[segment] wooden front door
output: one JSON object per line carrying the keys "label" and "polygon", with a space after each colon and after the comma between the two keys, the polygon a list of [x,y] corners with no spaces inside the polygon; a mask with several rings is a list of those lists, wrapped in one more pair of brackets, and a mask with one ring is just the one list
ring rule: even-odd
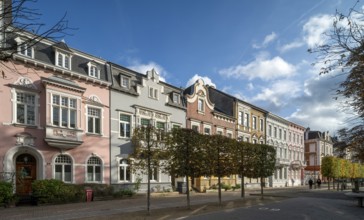
{"label": "wooden front door", "polygon": [[36,180],[36,160],[32,155],[28,154],[22,154],[17,157],[16,162],[16,193],[19,195],[29,195],[32,191],[31,185],[34,180]]}

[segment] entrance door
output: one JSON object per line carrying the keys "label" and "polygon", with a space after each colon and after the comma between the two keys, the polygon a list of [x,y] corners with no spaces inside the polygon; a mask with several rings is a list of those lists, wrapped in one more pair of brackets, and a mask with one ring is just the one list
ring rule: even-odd
{"label": "entrance door", "polygon": [[32,191],[31,186],[32,182],[36,179],[36,160],[32,155],[28,154],[22,154],[17,157],[16,162],[16,193],[19,195],[29,195]]}

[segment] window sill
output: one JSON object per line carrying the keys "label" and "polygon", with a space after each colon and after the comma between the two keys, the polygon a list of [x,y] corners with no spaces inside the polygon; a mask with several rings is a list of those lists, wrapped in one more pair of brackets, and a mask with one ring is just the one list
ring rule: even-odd
{"label": "window sill", "polygon": [[36,125],[31,125],[16,123],[11,124],[16,127],[22,127],[35,129],[39,127]]}
{"label": "window sill", "polygon": [[197,110],[197,113],[200,114],[205,115],[205,112]]}
{"label": "window sill", "polygon": [[103,135],[102,134],[90,133],[86,132],[86,135],[89,136],[93,136],[102,137]]}
{"label": "window sill", "polygon": [[119,179],[118,183],[123,184],[129,184],[133,182],[129,181],[120,181]]}
{"label": "window sill", "polygon": [[131,140],[131,137],[120,137],[119,135],[118,139],[127,140],[127,141]]}

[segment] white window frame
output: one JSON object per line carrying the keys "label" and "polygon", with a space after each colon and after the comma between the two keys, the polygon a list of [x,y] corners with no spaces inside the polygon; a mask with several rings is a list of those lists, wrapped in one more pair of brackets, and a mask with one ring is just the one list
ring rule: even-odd
{"label": "white window frame", "polygon": [[[103,163],[100,157],[96,156],[92,155],[94,156],[89,157],[86,163],[86,170],[85,175],[86,173],[86,182],[93,183],[102,183],[103,177]],[[100,170],[99,177],[101,179],[97,180],[96,177],[96,170],[97,166]],[[89,163],[90,160],[94,158],[99,160],[98,161],[101,163]],[[92,178],[90,181],[89,176],[89,167],[92,167]]]}
{"label": "white window frame", "polygon": [[[92,134],[101,135],[103,134],[103,110],[102,108],[90,105],[87,105],[86,108],[86,130],[88,134]],[[97,133],[95,129],[96,128],[95,124],[95,120],[97,117],[93,115],[89,115],[89,109],[94,109],[98,110],[100,114],[99,117],[100,121],[99,124],[100,128],[100,133]],[[92,117],[93,119],[93,131],[89,131],[89,120],[88,122],[89,117]]]}
{"label": "white window frame", "polygon": [[[54,179],[57,179],[62,181],[66,183],[72,183],[73,181],[73,160],[71,156],[66,154],[59,154],[54,158],[54,162],[53,171]],[[70,165],[70,181],[65,180],[65,167],[66,165]],[[56,169],[57,165],[61,165],[62,168],[61,179],[56,178]],[[64,162],[56,162],[57,158],[61,156],[68,157],[70,159],[70,163]]]}
{"label": "white window frame", "polygon": [[204,100],[200,98],[198,100],[198,112],[202,112],[203,114],[204,110]]}
{"label": "white window frame", "polygon": [[[71,68],[71,57],[72,57],[71,55],[67,53],[61,52],[57,50],[56,53],[55,62],[56,66],[57,66],[70,70]],[[68,67],[67,65],[66,58],[68,58]],[[60,59],[61,57],[61,63],[59,63]]]}
{"label": "white window frame", "polygon": [[[51,123],[53,126],[62,127],[73,129],[77,129],[78,127],[78,122],[77,124],[78,118],[78,111],[80,107],[78,103],[79,103],[77,98],[71,96],[55,93],[51,93]],[[63,109],[67,109],[67,124],[65,127],[62,123],[62,111]],[[58,109],[58,119],[59,123],[58,125],[54,124],[54,113],[55,109]],[[74,112],[75,122],[74,121],[75,125],[73,128],[71,125],[71,112]],[[62,100],[63,98],[67,98],[68,102],[67,101],[67,105],[62,105]],[[58,104],[54,104],[55,96],[59,96]],[[71,100],[75,101],[75,107],[71,106]]]}
{"label": "white window frame", "polygon": [[[132,182],[132,178],[131,165],[130,160],[126,159],[127,158],[123,158],[118,160],[119,168],[118,172],[119,170],[118,181],[121,182]],[[124,179],[121,179],[121,172],[123,172]],[[127,163],[123,163],[124,160]],[[123,168],[123,169],[120,168],[124,167]]]}
{"label": "white window frame", "polygon": [[[35,93],[22,90],[18,89],[14,89],[13,92],[13,100],[12,98],[13,104],[13,123],[16,124],[20,124],[32,126],[37,126],[38,124],[38,107],[39,95]],[[18,94],[23,94],[27,95],[34,96],[34,104],[25,102],[18,101]],[[18,104],[20,104],[24,105],[24,123],[22,123],[18,122],[18,116],[17,118],[18,110]],[[29,107],[34,107],[34,123],[28,123],[28,117],[27,112],[28,114],[28,108],[31,108]]]}
{"label": "white window frame", "polygon": [[257,130],[257,118],[258,117],[254,116],[252,118],[252,126],[254,130]]}
{"label": "white window frame", "polygon": [[153,172],[149,174],[148,172],[148,178],[149,178],[151,182],[159,182],[160,175],[159,170],[160,172],[159,165],[159,164],[154,165],[153,163],[151,166],[151,171]]}
{"label": "white window frame", "polygon": [[[228,130],[227,132],[226,130],[226,136],[230,138],[234,138],[233,136],[233,132]],[[230,137],[229,136],[230,134]]]}
{"label": "white window frame", "polygon": [[244,113],[244,126],[248,128],[249,128],[249,113]]}
{"label": "white window frame", "polygon": [[[211,126],[209,125],[204,125],[204,134],[207,135],[211,135],[212,130],[211,132]],[[206,129],[210,130],[209,131],[207,134]]]}
{"label": "white window frame", "polygon": [[120,78],[121,82],[120,83],[121,87],[128,89],[130,88],[130,78],[126,76],[121,76],[121,80]]}
{"label": "white window frame", "polygon": [[224,135],[224,132],[222,128],[216,128],[216,134],[219,135]]}
{"label": "white window frame", "polygon": [[260,119],[260,131],[263,132],[264,132],[264,120],[262,119]]}
{"label": "white window frame", "polygon": [[173,103],[175,103],[179,104],[180,102],[180,95],[176,93],[173,93]]}
{"label": "white window frame", "polygon": [[153,87],[149,87],[148,92],[149,99],[150,98],[158,100],[159,98],[159,93],[158,89]]}
{"label": "white window frame", "polygon": [[26,41],[25,40],[20,38],[21,37],[16,37],[15,40],[17,44],[17,50],[18,54],[24,56],[32,58],[34,58],[34,50],[33,46],[29,46],[29,44],[24,42]]}
{"label": "white window frame", "polygon": [[96,65],[88,63],[88,75],[91,77],[99,79],[100,77],[100,71],[98,67]]}
{"label": "white window frame", "polygon": [[[133,115],[122,112],[120,112],[119,115],[119,137],[122,138],[131,138],[132,136],[132,129],[133,129],[132,127]],[[122,121],[121,118],[122,115],[129,116],[129,120],[128,122],[126,121]],[[126,125],[129,125],[129,136],[125,135],[127,134],[126,130]],[[124,134],[121,134],[121,127],[123,123],[124,125]]]}
{"label": "white window frame", "polygon": [[194,130],[193,127],[196,126],[197,128],[197,132],[200,133],[200,124],[196,122],[191,122],[191,129]]}
{"label": "white window frame", "polygon": [[239,125],[243,125],[244,123],[244,112],[240,111],[238,113],[238,123]]}

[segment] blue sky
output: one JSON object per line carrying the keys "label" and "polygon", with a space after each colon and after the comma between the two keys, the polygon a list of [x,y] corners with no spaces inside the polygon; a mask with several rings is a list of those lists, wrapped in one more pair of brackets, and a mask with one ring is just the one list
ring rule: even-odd
{"label": "blue sky", "polygon": [[64,39],[69,46],[103,58],[143,73],[152,68],[156,69],[166,82],[179,87],[186,87],[202,76],[206,83],[215,85],[219,89],[305,127],[309,127],[313,130],[329,131],[332,135],[340,127],[348,125],[348,114],[341,111],[337,101],[333,99],[334,91],[341,79],[330,75],[319,77],[319,67],[311,65],[316,56],[307,52],[310,47],[325,42],[325,38],[321,34],[331,27],[333,15],[336,9],[344,13],[355,4],[356,0],[234,0],[70,0],[57,1],[52,0],[39,0],[34,6],[42,14],[41,21],[51,25],[67,12],[68,25],[78,29],[71,31],[72,35]]}

